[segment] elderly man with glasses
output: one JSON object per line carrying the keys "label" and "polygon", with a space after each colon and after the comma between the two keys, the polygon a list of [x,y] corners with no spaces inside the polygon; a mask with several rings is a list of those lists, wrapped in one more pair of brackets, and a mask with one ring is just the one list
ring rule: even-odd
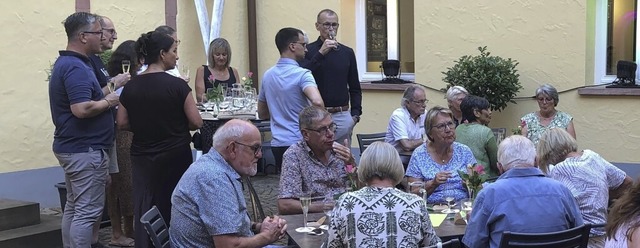
{"label": "elderly man with glasses", "polygon": [[265,218],[261,223],[252,223],[248,217],[246,203],[242,189],[241,177],[252,176],[257,173],[257,160],[262,157],[261,146],[261,136],[257,128],[251,122],[234,119],[226,123],[216,131],[213,137],[213,148],[190,166],[178,183],[172,195],[172,203],[170,227],[169,231],[172,247],[263,247],[284,237],[286,229],[286,221],[277,216]]}
{"label": "elderly man with glasses", "polygon": [[419,146],[424,143],[424,125],[426,113],[425,114],[426,105],[428,101],[426,98],[426,91],[424,87],[416,85],[412,85],[405,90],[401,102],[401,107],[393,111],[391,116],[389,122],[385,138],[385,142],[389,143],[395,147],[398,151],[412,151]]}
{"label": "elderly man with glasses", "polygon": [[[350,148],[345,145],[349,141],[345,139],[339,142],[335,138],[335,133],[337,126],[333,121],[331,114],[321,107],[311,106],[302,110],[299,116],[299,126],[304,140],[293,145],[285,152],[280,183],[278,199],[278,209],[280,214],[298,214],[303,212],[299,199],[301,196],[322,197],[343,193],[348,185],[347,166],[355,167],[355,160],[351,153]],[[321,202],[312,202],[309,207],[310,213],[323,211]]]}

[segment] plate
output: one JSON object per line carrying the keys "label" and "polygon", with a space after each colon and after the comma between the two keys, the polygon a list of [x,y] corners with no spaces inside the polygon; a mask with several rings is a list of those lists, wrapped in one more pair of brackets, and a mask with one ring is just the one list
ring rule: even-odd
{"label": "plate", "polygon": [[458,209],[445,209],[440,212],[448,214],[453,213],[457,213],[461,211]]}

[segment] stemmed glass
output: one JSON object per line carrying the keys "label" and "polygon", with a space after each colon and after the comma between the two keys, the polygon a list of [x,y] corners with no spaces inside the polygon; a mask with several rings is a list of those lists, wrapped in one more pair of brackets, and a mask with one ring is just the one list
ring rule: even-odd
{"label": "stemmed glass", "polygon": [[127,74],[129,73],[131,64],[130,60],[122,60],[121,64],[122,68],[122,73]]}
{"label": "stemmed glass", "polygon": [[[326,195],[322,203],[323,205],[323,210],[326,216],[327,216],[327,221],[330,217],[331,219],[331,213],[336,203],[336,202],[332,193],[330,193]],[[326,219],[325,222],[326,223],[327,223]]]}
{"label": "stemmed glass", "polygon": [[[329,39],[332,40],[336,41],[337,42],[336,38],[336,34],[335,31],[330,31],[329,34]],[[340,49],[339,44],[336,44],[336,48],[335,46],[334,50],[338,50]]]}
{"label": "stemmed glass", "polygon": [[202,95],[201,102],[202,105],[204,110],[204,114],[206,114],[208,113],[208,109],[211,107],[209,99],[207,94],[206,93]]}
{"label": "stemmed glass", "polygon": [[453,213],[457,212],[456,211],[452,209],[453,203],[453,201],[456,199],[451,195],[447,195],[445,198],[446,203],[447,201],[447,207],[449,207],[441,212],[448,214]]}
{"label": "stemmed glass", "polygon": [[309,232],[313,230],[313,228],[308,226],[307,222],[309,206],[311,202],[311,198],[308,194],[304,194],[299,198],[302,208],[303,212],[303,216],[304,226],[300,228],[297,228],[296,231],[301,232]]}
{"label": "stemmed glass", "polygon": [[426,201],[426,191],[424,188],[424,182],[420,181],[414,181],[416,182],[411,182],[407,185],[409,185],[409,193],[416,193],[420,196]]}
{"label": "stemmed glass", "polygon": [[185,65],[184,65],[182,66],[181,67],[181,72],[184,77],[189,77],[190,73],[190,69],[189,66]]}

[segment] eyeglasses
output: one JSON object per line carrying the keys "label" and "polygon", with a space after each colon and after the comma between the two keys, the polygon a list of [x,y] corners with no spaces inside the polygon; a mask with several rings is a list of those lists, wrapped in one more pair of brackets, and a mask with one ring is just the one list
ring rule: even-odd
{"label": "eyeglasses", "polygon": [[254,156],[258,156],[259,152],[262,150],[262,146],[261,144],[249,145],[245,144],[235,141],[234,142],[234,143],[247,147],[251,148],[254,154]]}
{"label": "eyeglasses", "polygon": [[413,100],[409,100],[412,102],[419,105],[425,105],[430,101],[426,99],[417,101]]}
{"label": "eyeglasses", "polygon": [[110,33],[110,35],[117,35],[117,33],[115,29],[103,29],[101,30],[106,31]]}
{"label": "eyeglasses", "polygon": [[101,31],[82,31],[81,33],[96,34],[100,34],[101,38],[103,34],[103,32]]}
{"label": "eyeglasses", "polygon": [[439,131],[443,131],[447,129],[445,128],[454,129],[455,127],[455,123],[451,121],[449,122],[443,123],[433,126],[435,128],[439,130]]}
{"label": "eyeglasses", "polygon": [[320,134],[321,135],[326,136],[329,130],[330,131],[334,134],[337,128],[337,124],[335,123],[331,123],[329,126],[321,127],[317,129],[304,128],[311,131],[314,131]]}
{"label": "eyeglasses", "polygon": [[536,99],[538,100],[536,101],[541,102],[552,102],[555,100],[552,98],[547,98],[541,97]]}
{"label": "eyeglasses", "polygon": [[327,29],[331,28],[329,27],[337,28],[339,27],[339,23],[335,23],[325,22],[327,23],[322,23],[322,26]]}
{"label": "eyeglasses", "polygon": [[305,42],[292,42],[292,45],[294,43],[302,45],[305,49],[307,45],[307,43]]}

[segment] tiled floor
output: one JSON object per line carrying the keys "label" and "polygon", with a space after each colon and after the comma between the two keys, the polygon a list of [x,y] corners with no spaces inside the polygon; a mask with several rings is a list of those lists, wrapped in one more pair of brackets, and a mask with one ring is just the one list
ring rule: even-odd
{"label": "tiled floor", "polygon": [[[278,175],[260,175],[252,178],[253,184],[261,202],[265,215],[269,216],[277,213],[277,208],[276,203],[278,191],[279,177]],[[112,227],[106,227],[99,230],[99,241],[106,246],[110,242]],[[60,208],[48,208],[40,210],[42,214],[61,215]],[[248,192],[245,188],[245,199],[249,200]],[[286,244],[286,240],[282,240],[276,243],[279,244]],[[251,206],[248,202],[249,213],[252,214]]]}

